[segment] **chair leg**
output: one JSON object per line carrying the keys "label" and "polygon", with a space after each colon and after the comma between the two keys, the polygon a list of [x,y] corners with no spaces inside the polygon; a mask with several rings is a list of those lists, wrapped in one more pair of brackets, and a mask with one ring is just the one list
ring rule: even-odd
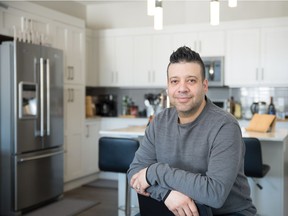
{"label": "chair leg", "polygon": [[126,198],[125,203],[125,214],[126,216],[130,216],[131,214],[131,189],[128,182],[128,180],[126,177],[126,189],[125,200]]}

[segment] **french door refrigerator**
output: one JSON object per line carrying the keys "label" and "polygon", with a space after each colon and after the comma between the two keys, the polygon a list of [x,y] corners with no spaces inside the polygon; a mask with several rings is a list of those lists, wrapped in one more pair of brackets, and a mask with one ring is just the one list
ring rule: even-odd
{"label": "french door refrigerator", "polygon": [[1,69],[0,84],[0,109],[1,113],[0,120],[1,156],[0,160],[1,172],[1,198],[1,210],[0,215],[19,215],[36,207],[57,199],[63,195],[63,141],[64,137],[63,118],[63,51],[54,48],[14,41],[4,42],[0,45],[0,65]]}

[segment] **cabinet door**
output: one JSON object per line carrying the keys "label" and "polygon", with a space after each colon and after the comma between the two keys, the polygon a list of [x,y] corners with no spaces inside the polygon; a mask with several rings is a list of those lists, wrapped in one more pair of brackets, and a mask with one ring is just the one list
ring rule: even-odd
{"label": "cabinet door", "polygon": [[155,35],[157,36],[153,36],[153,49],[152,53],[153,59],[152,58],[153,68],[152,78],[153,82],[153,86],[162,87],[166,87],[167,81],[167,67],[169,63],[170,56],[172,52],[172,47],[171,45],[172,41],[172,37],[169,35]]}
{"label": "cabinet door", "polygon": [[263,79],[262,83],[266,85],[271,85],[275,87],[281,87],[279,86],[287,87],[288,83],[288,75],[287,71],[288,65],[287,56],[288,44],[287,40],[288,36],[288,27],[276,27],[274,28],[266,28],[262,29],[262,54],[261,65],[263,68]]}
{"label": "cabinet door", "polygon": [[82,163],[81,165],[82,157],[81,147],[82,145],[82,135],[80,134],[70,134],[65,136],[65,142],[64,147],[65,151],[64,156],[64,182],[67,182],[74,179],[81,177],[82,173]]}
{"label": "cabinet door", "polygon": [[69,27],[67,30],[67,36],[66,34],[67,44],[66,50],[67,54],[66,71],[65,82],[67,83],[80,84],[84,84],[85,70],[85,34],[84,30],[76,28]]}
{"label": "cabinet door", "polygon": [[121,36],[115,38],[116,48],[115,53],[116,51],[116,68],[117,68],[115,76],[116,76],[116,85],[119,86],[132,86],[134,85],[133,80],[134,82],[133,72],[134,74],[133,67],[133,38],[130,36]]}
{"label": "cabinet door", "polygon": [[223,31],[210,31],[206,32],[199,32],[198,37],[199,43],[198,47],[198,51],[201,56],[201,57],[210,56],[225,56],[225,32]]}
{"label": "cabinet door", "polygon": [[83,174],[88,175],[99,171],[98,164],[98,147],[99,137],[100,124],[101,124],[100,120],[95,120],[95,122],[91,123],[86,123],[86,132],[84,140],[82,147],[82,153],[83,157],[82,160],[82,164]]}
{"label": "cabinet door", "polygon": [[97,64],[98,66],[97,56],[97,52],[98,48],[97,43],[97,38],[93,36],[87,36],[87,33],[86,35],[86,85],[89,86],[97,86],[98,84],[99,79],[98,78],[98,71]]}
{"label": "cabinet door", "polygon": [[173,43],[172,41],[173,46],[173,50],[175,50],[180,47],[185,45],[186,46],[197,52],[202,56],[200,57],[209,56],[224,56],[225,54],[225,32],[223,31],[204,31],[200,32],[190,32],[178,33],[173,35]]}
{"label": "cabinet door", "polygon": [[63,88],[65,89],[64,94],[64,124],[65,132],[66,134],[83,133],[85,114],[85,108],[84,110],[85,102],[85,93],[84,86],[72,86],[74,85],[68,86],[67,85]]}
{"label": "cabinet door", "polygon": [[21,28],[21,15],[15,11],[12,10],[8,8],[9,9],[6,9],[0,8],[1,21],[0,25],[0,33],[4,35],[11,36],[13,37],[14,35],[14,31],[13,27],[14,25],[16,30],[17,28],[17,35]]}
{"label": "cabinet door", "polygon": [[178,33],[173,35],[172,38],[172,48],[175,52],[179,47],[186,46],[190,48],[195,51],[197,51],[199,47],[197,36],[198,35],[194,32],[191,32],[187,33]]}
{"label": "cabinet door", "polygon": [[56,48],[60,49],[64,51],[64,56],[65,64],[66,66],[67,56],[67,51],[66,53],[67,47],[67,27],[66,29],[64,25],[58,23],[54,25],[54,31],[53,46]]}
{"label": "cabinet door", "polygon": [[259,81],[261,71],[259,67],[260,63],[260,29],[243,29],[241,30],[231,30],[227,32],[227,49],[225,73],[225,84],[229,86],[237,86],[235,87],[244,86],[255,86]]}
{"label": "cabinet door", "polygon": [[151,36],[146,35],[142,35],[140,36],[135,36],[134,39],[134,58],[134,62],[135,82],[134,80],[135,85],[139,86],[143,86],[143,87],[151,85],[152,81],[152,55],[151,57],[152,49],[152,41]]}
{"label": "cabinet door", "polygon": [[99,63],[100,69],[99,67],[100,74],[99,78],[100,86],[115,86],[116,84],[116,79],[115,72],[116,74],[115,64],[115,60],[116,56],[115,51],[115,41],[114,37],[101,37],[99,40]]}

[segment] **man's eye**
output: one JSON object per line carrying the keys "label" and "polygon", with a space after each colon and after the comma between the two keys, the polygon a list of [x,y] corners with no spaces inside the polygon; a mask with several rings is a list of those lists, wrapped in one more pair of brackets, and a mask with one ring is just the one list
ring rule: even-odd
{"label": "man's eye", "polygon": [[188,82],[191,83],[195,83],[197,81],[194,79],[189,79]]}
{"label": "man's eye", "polygon": [[171,84],[175,84],[179,82],[176,80],[171,80],[171,82],[170,80]]}

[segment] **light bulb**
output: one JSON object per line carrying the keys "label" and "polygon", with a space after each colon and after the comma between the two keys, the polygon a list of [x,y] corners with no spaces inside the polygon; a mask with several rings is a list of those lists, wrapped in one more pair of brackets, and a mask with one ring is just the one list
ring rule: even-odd
{"label": "light bulb", "polygon": [[155,11],[154,16],[154,29],[157,30],[162,30],[163,28],[163,10],[161,1],[158,0],[156,3]]}
{"label": "light bulb", "polygon": [[219,15],[220,5],[218,0],[212,0],[210,3],[210,24],[213,25],[218,25],[219,23]]}

